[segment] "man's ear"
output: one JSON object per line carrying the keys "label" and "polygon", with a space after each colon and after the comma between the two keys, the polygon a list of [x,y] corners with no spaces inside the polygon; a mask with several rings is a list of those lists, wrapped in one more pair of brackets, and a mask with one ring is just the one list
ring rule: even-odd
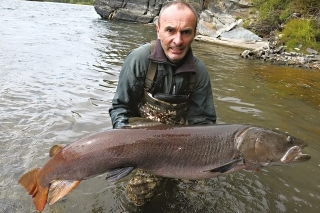
{"label": "man's ear", "polygon": [[159,40],[159,32],[160,28],[158,24],[156,24],[156,29],[157,37]]}

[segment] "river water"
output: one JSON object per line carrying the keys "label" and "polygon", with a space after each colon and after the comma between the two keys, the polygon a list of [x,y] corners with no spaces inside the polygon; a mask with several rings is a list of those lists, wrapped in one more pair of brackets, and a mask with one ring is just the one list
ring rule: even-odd
{"label": "river water", "polygon": [[[31,197],[16,183],[21,175],[32,168],[41,167],[48,159],[48,151],[53,144],[67,144],[89,134],[111,128],[111,124],[108,112],[117,83],[120,68],[128,51],[155,38],[154,26],[118,22],[101,20],[92,6],[87,6],[53,3],[9,0],[0,2],[0,175],[0,213],[35,212]],[[84,181],[73,191],[60,201],[51,206],[46,206],[44,212],[58,213],[75,212],[113,212],[117,213],[128,212],[279,212],[320,212],[320,71],[283,67],[257,61],[245,60],[238,57],[241,50],[195,42],[193,46],[195,54],[207,64],[210,74],[218,118],[218,123],[247,123],[288,132],[306,141],[310,145],[304,151],[312,155],[312,159],[305,163],[280,167],[271,167],[262,169],[257,173],[243,171],[215,178],[198,183],[178,184],[169,183],[152,202],[143,207],[135,207],[128,202],[124,192],[125,185],[130,176],[116,183],[107,183],[103,175]]]}

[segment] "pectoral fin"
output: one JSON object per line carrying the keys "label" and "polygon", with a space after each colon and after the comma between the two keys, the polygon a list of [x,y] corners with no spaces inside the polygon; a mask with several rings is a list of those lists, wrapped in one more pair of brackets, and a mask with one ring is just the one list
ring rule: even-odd
{"label": "pectoral fin", "polygon": [[125,167],[123,168],[119,168],[111,170],[108,171],[108,176],[106,178],[107,181],[113,182],[123,178],[124,177],[130,174],[135,168],[133,167]]}
{"label": "pectoral fin", "polygon": [[230,170],[238,165],[238,161],[239,162],[243,160],[242,158],[238,158],[236,159],[235,159],[229,162],[228,163],[216,168],[215,168],[211,170],[206,171],[208,172],[215,172],[224,173]]}

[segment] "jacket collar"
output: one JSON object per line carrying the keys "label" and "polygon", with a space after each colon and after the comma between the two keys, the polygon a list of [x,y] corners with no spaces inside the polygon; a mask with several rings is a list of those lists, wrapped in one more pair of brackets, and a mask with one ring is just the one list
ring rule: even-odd
{"label": "jacket collar", "polygon": [[178,64],[174,64],[169,61],[165,54],[163,50],[159,39],[157,39],[156,42],[154,50],[149,56],[149,59],[158,63],[163,63],[172,65],[176,75],[177,73],[192,72],[196,72],[195,65],[195,61],[193,53],[191,47],[189,50],[186,55],[182,60],[183,62]]}

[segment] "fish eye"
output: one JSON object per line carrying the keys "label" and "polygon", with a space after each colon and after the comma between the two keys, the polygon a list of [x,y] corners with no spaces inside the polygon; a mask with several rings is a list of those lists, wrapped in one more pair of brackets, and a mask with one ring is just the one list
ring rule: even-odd
{"label": "fish eye", "polygon": [[287,137],[287,142],[290,144],[294,143],[293,142],[293,138],[290,136]]}

